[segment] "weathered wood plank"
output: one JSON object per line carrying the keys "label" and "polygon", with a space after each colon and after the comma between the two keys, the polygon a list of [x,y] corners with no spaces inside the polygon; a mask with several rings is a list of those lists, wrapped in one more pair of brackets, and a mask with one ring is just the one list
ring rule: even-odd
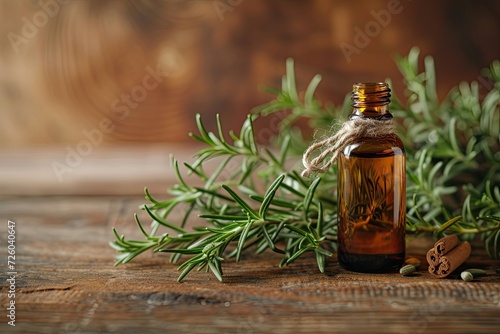
{"label": "weathered wood plank", "polygon": [[69,146],[35,148],[29,149],[0,149],[0,196],[94,195],[111,195],[122,196],[139,194],[146,185],[153,194],[164,194],[166,185],[174,183],[175,177],[170,168],[169,155],[173,154],[178,160],[190,162],[194,160],[192,156],[197,150],[197,145],[168,144],[152,145],[145,147],[135,145],[113,147],[105,146],[93,147],[89,153],[83,156],[77,153],[70,154]]}
{"label": "weathered wood plank", "polygon": [[[114,252],[106,243],[112,239],[111,226],[117,226],[127,236],[138,235],[131,215],[142,201],[138,198],[108,197],[28,198],[0,202],[0,220],[16,220],[18,256],[16,333],[84,333],[107,332],[132,333],[142,332],[221,333],[299,332],[330,333],[334,332],[381,333],[493,333],[500,329],[500,276],[494,273],[500,268],[499,262],[487,259],[481,249],[476,247],[467,265],[486,269],[491,275],[469,283],[456,278],[438,280],[431,277],[424,268],[415,276],[403,277],[396,273],[384,274],[360,274],[342,270],[335,259],[329,260],[326,275],[318,272],[313,257],[307,256],[288,267],[278,268],[280,256],[270,252],[258,257],[246,255],[239,264],[229,259],[225,265],[225,283],[219,283],[209,272],[193,273],[182,283],[175,283],[178,273],[165,255],[146,255],[134,262],[120,267],[113,267]],[[410,252],[423,260],[428,241],[422,240],[410,244]],[[1,280],[0,303],[4,312],[7,301],[5,280]],[[0,332],[14,332],[3,319],[0,324]],[[6,247],[5,235],[2,230],[1,249]],[[2,273],[6,267],[5,258],[0,261]]]}

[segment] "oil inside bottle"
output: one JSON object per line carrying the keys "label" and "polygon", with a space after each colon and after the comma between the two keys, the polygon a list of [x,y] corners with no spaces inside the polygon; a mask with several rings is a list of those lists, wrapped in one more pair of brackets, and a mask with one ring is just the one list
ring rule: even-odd
{"label": "oil inside bottle", "polygon": [[339,232],[338,257],[340,265],[349,270],[364,272],[381,272],[400,267],[404,261],[405,253],[405,159],[403,145],[395,135],[369,143],[363,143],[346,148],[339,158],[338,197],[338,210]]}

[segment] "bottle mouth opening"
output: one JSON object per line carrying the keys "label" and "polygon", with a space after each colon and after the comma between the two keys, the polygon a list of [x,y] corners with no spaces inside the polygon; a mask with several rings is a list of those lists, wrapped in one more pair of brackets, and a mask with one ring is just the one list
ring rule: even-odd
{"label": "bottle mouth opening", "polygon": [[352,102],[352,106],[356,108],[361,108],[386,105],[390,103],[391,91],[388,84],[384,82],[369,82],[365,83],[357,83],[353,85],[352,96],[351,98]]}

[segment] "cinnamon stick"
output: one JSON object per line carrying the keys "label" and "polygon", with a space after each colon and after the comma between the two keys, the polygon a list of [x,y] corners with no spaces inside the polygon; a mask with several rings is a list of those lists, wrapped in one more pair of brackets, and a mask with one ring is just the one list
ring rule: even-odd
{"label": "cinnamon stick", "polygon": [[430,274],[435,275],[433,276],[437,275],[437,269],[439,265],[437,266],[431,265],[433,264],[429,264],[428,270]]}
{"label": "cinnamon stick", "polygon": [[449,275],[469,258],[471,251],[471,245],[466,241],[461,244],[457,246],[450,252],[440,258],[439,262],[439,266],[435,275],[439,278],[443,278]]}
{"label": "cinnamon stick", "polygon": [[439,265],[439,258],[438,254],[436,254],[435,248],[431,248],[427,253],[426,258],[428,263],[433,266],[435,267]]}
{"label": "cinnamon stick", "polygon": [[458,237],[454,234],[453,234],[442,238],[435,243],[434,248],[436,254],[440,257],[448,253],[449,252],[458,245],[459,242]]}
{"label": "cinnamon stick", "polygon": [[440,263],[440,258],[449,252],[454,248],[455,248],[458,243],[458,237],[455,235],[450,235],[445,237],[444,237],[439,240],[435,243],[434,247],[429,250],[426,255],[427,262],[433,267],[429,269],[429,272],[434,273],[439,265]]}

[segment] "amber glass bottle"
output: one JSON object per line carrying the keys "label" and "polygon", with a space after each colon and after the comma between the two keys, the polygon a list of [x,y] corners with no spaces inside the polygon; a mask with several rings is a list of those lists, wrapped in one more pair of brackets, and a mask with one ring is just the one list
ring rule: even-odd
{"label": "amber glass bottle", "polygon": [[[373,138],[361,138],[355,143],[348,146],[339,154],[338,161],[338,257],[340,265],[349,270],[363,272],[380,272],[389,271],[402,265],[405,257],[405,226],[406,202],[405,151],[401,141],[394,133]],[[390,89],[387,83],[358,83],[353,86],[352,101],[353,111],[349,118],[371,118],[379,121],[393,119],[387,108],[390,101]]]}

